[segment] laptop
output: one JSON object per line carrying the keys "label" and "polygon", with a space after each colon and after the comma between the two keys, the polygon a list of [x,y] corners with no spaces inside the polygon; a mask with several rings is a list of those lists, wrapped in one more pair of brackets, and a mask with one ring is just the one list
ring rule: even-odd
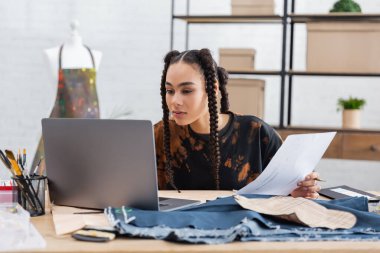
{"label": "laptop", "polygon": [[115,207],[127,206],[147,210],[173,211],[199,203],[199,201],[191,200],[166,198],[159,201],[158,192],[155,147],[152,122],[145,120],[119,120],[97,119],[55,119],[50,118],[42,120],[42,130],[44,142],[46,169],[49,186],[50,197],[52,204],[95,209],[103,209],[110,206]]}

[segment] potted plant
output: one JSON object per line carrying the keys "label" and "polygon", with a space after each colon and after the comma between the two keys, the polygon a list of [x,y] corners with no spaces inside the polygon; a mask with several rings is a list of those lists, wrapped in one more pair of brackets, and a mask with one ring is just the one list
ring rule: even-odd
{"label": "potted plant", "polygon": [[332,10],[331,8],[330,13],[337,12],[356,12],[361,13],[361,9],[359,5],[360,4],[358,4],[352,0],[339,0],[334,4]]}
{"label": "potted plant", "polygon": [[360,128],[360,111],[366,103],[367,102],[363,99],[352,97],[351,96],[347,99],[339,98],[338,101],[338,111],[343,109],[342,127],[345,128],[349,128],[356,129]]}

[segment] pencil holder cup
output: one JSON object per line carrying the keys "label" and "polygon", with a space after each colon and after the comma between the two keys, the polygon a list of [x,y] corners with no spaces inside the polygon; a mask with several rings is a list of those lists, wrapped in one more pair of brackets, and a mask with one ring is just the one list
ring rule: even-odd
{"label": "pencil holder cup", "polygon": [[14,176],[12,178],[16,184],[18,189],[18,202],[23,208],[29,212],[31,217],[43,215],[45,214],[45,193],[47,177],[45,176],[34,176],[26,177]]}

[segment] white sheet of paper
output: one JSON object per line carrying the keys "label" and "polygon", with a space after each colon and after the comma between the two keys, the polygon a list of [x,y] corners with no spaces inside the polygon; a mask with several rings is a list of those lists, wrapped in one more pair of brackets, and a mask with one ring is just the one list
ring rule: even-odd
{"label": "white sheet of paper", "polygon": [[237,194],[289,195],[297,186],[297,183],[305,178],[305,176],[313,171],[337,132],[328,132],[326,133],[301,134],[289,135],[259,177],[249,184],[238,191]]}

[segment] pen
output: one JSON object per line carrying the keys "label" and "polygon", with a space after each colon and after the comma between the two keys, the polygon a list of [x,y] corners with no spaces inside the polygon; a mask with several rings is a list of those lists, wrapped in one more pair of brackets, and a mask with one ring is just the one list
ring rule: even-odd
{"label": "pen", "polygon": [[5,151],[6,155],[9,160],[11,164],[11,169],[13,169],[14,175],[18,176],[22,176],[22,172],[17,162],[16,161],[15,157],[12,151],[6,150]]}
{"label": "pen", "polygon": [[6,168],[9,168],[7,169],[11,170],[11,164],[10,162],[4,153],[0,150],[0,158],[4,164]]}
{"label": "pen", "polygon": [[41,156],[39,161],[34,170],[32,174],[29,175],[36,175],[36,173],[38,169],[43,158],[43,156]]}
{"label": "pen", "polygon": [[22,165],[25,166],[26,162],[26,150],[24,147],[23,152],[23,158]]}
{"label": "pen", "polygon": [[45,175],[44,174],[45,168],[46,168],[46,164],[42,161],[42,162],[39,167],[38,171],[38,175],[41,176]]}
{"label": "pen", "polygon": [[326,181],[319,178],[317,178],[314,180],[321,182],[326,182]]}
{"label": "pen", "polygon": [[17,157],[17,161],[20,166],[22,167],[23,161],[23,157],[22,157],[20,149],[18,149]]}
{"label": "pen", "polygon": [[20,150],[19,148],[17,155],[17,162],[20,168],[21,168],[21,173],[22,171],[23,176],[27,176],[25,174],[24,164],[25,164],[23,160],[24,160],[22,155],[20,151]]}

